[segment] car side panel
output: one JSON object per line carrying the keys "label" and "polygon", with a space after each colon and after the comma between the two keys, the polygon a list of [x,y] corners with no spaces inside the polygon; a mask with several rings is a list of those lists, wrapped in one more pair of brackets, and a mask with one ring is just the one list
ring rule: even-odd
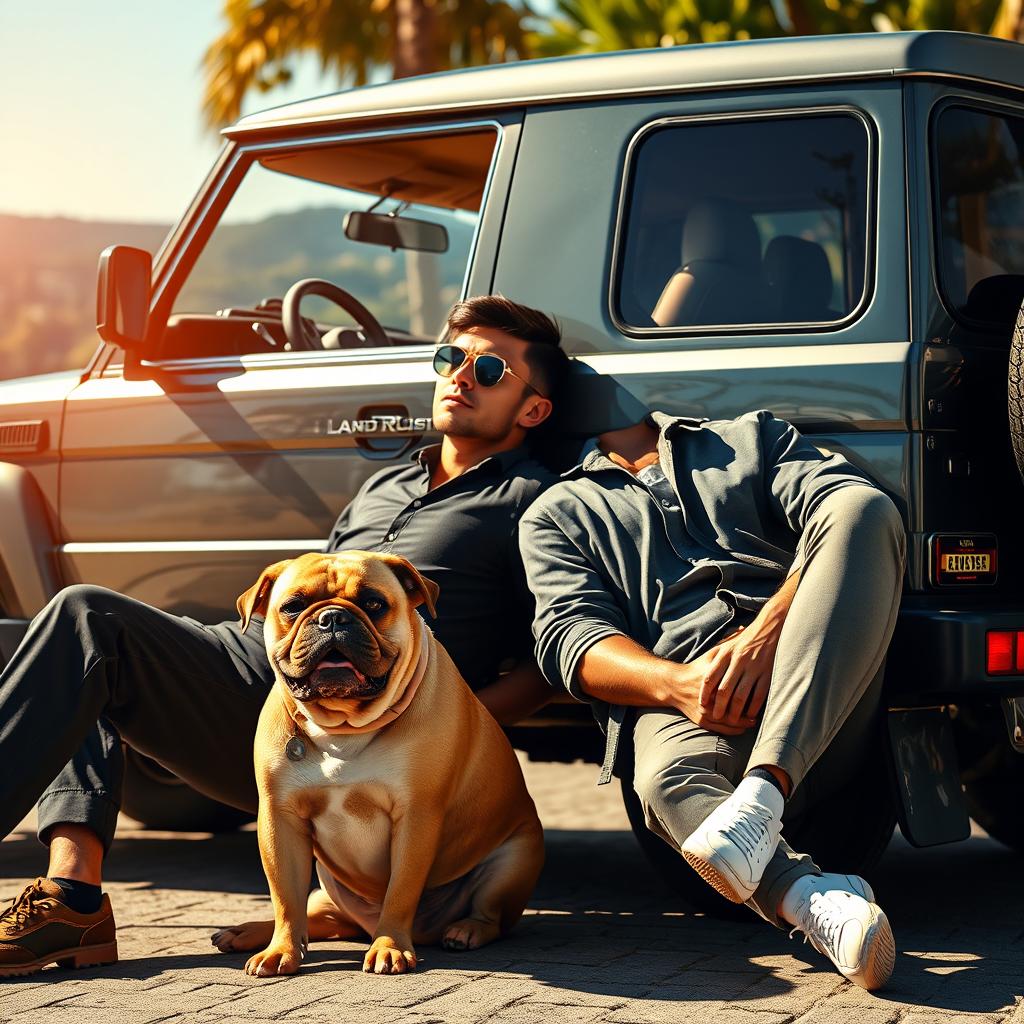
{"label": "car side panel", "polygon": [[[644,404],[667,412],[721,418],[764,407],[790,420],[820,443],[843,451],[867,468],[899,503],[908,519],[914,517],[907,388],[911,352],[907,272],[907,229],[901,84],[892,82],[648,99],[528,110],[495,277],[495,290],[557,314],[563,326],[566,346],[602,372],[613,373]],[[691,331],[644,337],[625,334],[615,325],[610,308],[611,254],[627,148],[635,133],[656,119],[785,110],[802,111],[847,106],[863,113],[874,127],[877,167],[873,285],[861,316],[841,329],[742,329],[702,334]]]}

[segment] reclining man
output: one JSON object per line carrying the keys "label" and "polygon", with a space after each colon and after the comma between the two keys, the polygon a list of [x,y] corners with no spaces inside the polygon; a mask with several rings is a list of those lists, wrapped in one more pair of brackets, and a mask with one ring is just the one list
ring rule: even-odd
{"label": "reclining man", "polygon": [[823,455],[788,424],[763,411],[724,422],[654,415],[635,425],[605,433],[585,447],[581,463],[535,502],[519,526],[524,562],[536,603],[537,660],[548,680],[591,704],[608,737],[601,783],[628,771],[629,757],[616,758],[620,737],[633,749],[633,780],[649,828],[682,854],[705,880],[733,902],[745,902],[770,922],[799,930],[851,980],[869,990],[885,984],[896,954],[890,927],[865,880],[826,873],[780,838],[784,817],[824,795],[837,767],[852,777],[851,752],[861,749],[877,716],[883,661],[899,604],[905,541],[900,517],[891,500],[839,455]]}
{"label": "reclining man", "polygon": [[[0,836],[10,833],[39,796],[38,837],[49,846],[48,877],[28,886],[0,918],[0,975],[29,973],[57,960],[96,964],[116,958],[114,921],[108,898],[100,894],[102,862],[113,838],[124,773],[121,740],[158,761],[204,794],[255,813],[258,803],[251,750],[259,713],[274,680],[262,640],[263,619],[254,619],[244,635],[235,621],[209,625],[167,613],[103,588],[81,585],[63,589],[35,619],[0,679],[0,761],[12,769],[0,774]],[[454,305],[433,360],[438,380],[433,403],[434,426],[444,435],[440,444],[420,450],[410,463],[386,467],[368,480],[339,517],[325,548],[375,550],[404,556],[441,587],[434,631],[484,705],[505,725],[545,704],[551,693],[532,658],[532,600],[527,593],[517,540],[518,518],[553,476],[529,456],[527,435],[547,419],[568,364],[557,325],[547,315],[498,296],[482,296]],[[311,938],[332,935],[327,901],[314,892],[310,899]],[[214,937],[221,949],[247,949],[260,938],[230,930]],[[511,670],[499,676],[503,661],[519,659]]]}

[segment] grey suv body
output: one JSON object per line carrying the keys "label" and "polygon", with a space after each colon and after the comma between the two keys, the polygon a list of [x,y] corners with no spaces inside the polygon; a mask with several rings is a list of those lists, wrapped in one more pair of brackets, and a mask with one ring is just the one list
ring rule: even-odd
{"label": "grey suv body", "polygon": [[[90,581],[210,622],[233,615],[234,601],[268,562],[321,546],[336,515],[370,473],[429,437],[431,344],[444,308],[458,296],[497,291],[558,316],[569,351],[655,409],[717,418],[765,407],[868,470],[904,513],[910,544],[905,594],[887,668],[888,719],[873,799],[814,841],[846,847],[861,864],[885,845],[897,810],[905,832],[922,845],[967,834],[961,779],[971,812],[1007,843],[1024,847],[1018,811],[1022,764],[1009,743],[1024,687],[1024,598],[1020,479],[1012,457],[1006,399],[1010,337],[1024,282],[1024,48],[984,37],[936,33],[765,41],[591,56],[467,70],[343,92],[247,117],[225,132],[227,142],[206,182],[155,258],[144,289],[108,259],[101,282],[105,340],[82,372],[0,384],[0,642],[8,658],[26,621],[64,584]],[[375,208],[446,226],[447,252],[408,252],[354,241],[342,219]],[[597,744],[581,708],[556,704],[513,735],[535,757],[587,756]],[[334,282],[366,307],[353,324],[322,305],[304,319],[287,287],[310,276]],[[563,425],[578,433],[601,424],[601,410],[574,406]]]}

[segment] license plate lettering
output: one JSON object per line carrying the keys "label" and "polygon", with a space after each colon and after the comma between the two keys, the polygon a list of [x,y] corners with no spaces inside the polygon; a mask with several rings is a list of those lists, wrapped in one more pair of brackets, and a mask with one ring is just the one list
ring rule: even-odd
{"label": "license plate lettering", "polygon": [[942,571],[954,573],[989,573],[991,565],[991,557],[989,553],[948,553],[942,555]]}

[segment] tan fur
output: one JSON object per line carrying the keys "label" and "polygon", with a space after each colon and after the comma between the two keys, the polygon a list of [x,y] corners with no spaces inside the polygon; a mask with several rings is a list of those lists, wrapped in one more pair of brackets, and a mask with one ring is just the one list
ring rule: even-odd
{"label": "tan fur", "polygon": [[[312,554],[272,566],[238,602],[243,622],[257,611],[267,611],[265,637],[277,682],[264,707],[256,734],[255,762],[260,798],[258,839],[276,914],[271,944],[247,962],[247,973],[263,975],[297,971],[307,942],[306,898],[311,860],[315,852],[325,884],[334,891],[338,918],[369,930],[373,940],[363,970],[398,974],[416,966],[413,939],[466,949],[489,941],[516,923],[529,897],[543,861],[542,829],[515,756],[500,728],[470,691],[445,650],[418,621],[417,605],[433,606],[438,589],[405,560],[361,551],[328,555]],[[286,684],[281,667],[295,675],[295,652],[305,650],[317,615],[331,604],[348,609],[372,638],[373,658],[366,663],[388,672],[382,693],[369,698],[299,702]],[[338,734],[345,725],[373,726],[401,699],[420,662],[421,642],[428,645],[425,672],[406,710],[378,730],[362,734]],[[307,754],[299,763],[288,760],[284,748],[302,717]],[[367,587],[384,597],[390,607],[374,619],[357,604]],[[291,623],[281,614],[279,606],[298,591],[304,594],[308,607]],[[416,915],[424,893],[455,882],[426,899],[420,925]],[[482,864],[469,883],[457,882]],[[445,919],[450,890],[450,919]]]}

